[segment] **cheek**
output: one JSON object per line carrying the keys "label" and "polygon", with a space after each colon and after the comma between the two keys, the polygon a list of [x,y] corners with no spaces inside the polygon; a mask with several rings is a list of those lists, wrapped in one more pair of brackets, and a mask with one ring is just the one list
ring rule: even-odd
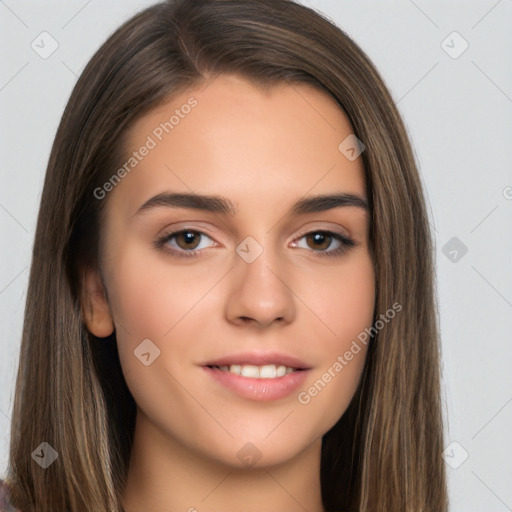
{"label": "cheek", "polygon": [[341,350],[355,337],[362,331],[371,324],[373,319],[375,296],[374,271],[370,256],[365,254],[355,254],[352,258],[330,272],[315,275],[315,281],[304,281],[301,286],[304,303],[311,305],[311,309],[316,315],[316,319],[312,314],[310,322],[321,320],[324,325],[319,324],[318,328],[322,328],[326,352]]}
{"label": "cheek", "polygon": [[[180,384],[184,379],[180,376],[177,381],[174,376],[191,369],[194,352],[190,337],[194,335],[194,326],[198,326],[197,315],[200,310],[200,299],[211,288],[214,281],[210,272],[195,269],[193,277],[179,265],[173,266],[159,255],[133,245],[120,246],[115,255],[115,267],[110,268],[109,285],[112,292],[109,296],[109,302],[114,316],[119,357],[127,385],[135,400],[144,413],[162,426],[169,425],[166,408],[182,411],[193,411],[183,415],[183,424],[175,419],[171,422],[179,430],[187,430],[186,421],[193,423],[196,411],[188,393]],[[191,384],[187,381],[186,388],[191,389]]]}
{"label": "cheek", "polygon": [[[175,384],[168,374],[146,370],[166,367],[172,375],[183,372],[183,362],[191,363],[197,356],[197,348],[205,334],[204,322],[220,309],[211,306],[210,293],[225,271],[219,264],[213,269],[207,265],[196,265],[192,268],[182,264],[173,264],[162,255],[136,244],[122,244],[118,242],[117,249],[113,251],[115,264],[109,268],[109,302],[115,322],[119,356],[124,373],[137,381],[131,384],[138,389],[132,389],[134,397],[143,381],[149,390],[168,387],[172,389]],[[153,362],[146,368],[141,354],[148,354]],[[158,383],[160,376],[165,382]],[[192,337],[197,343],[190,343]],[[209,309],[204,309],[207,303]]]}
{"label": "cheek", "polygon": [[352,337],[369,325],[372,321],[374,312],[375,292],[373,265],[369,257],[362,258],[336,281],[332,283],[330,292],[332,305],[329,312],[334,321],[333,329],[342,340]]}
{"label": "cheek", "polygon": [[109,302],[114,316],[114,320],[120,327],[122,337],[129,333],[129,338],[133,340],[148,338],[162,338],[189,314],[219,278],[206,266],[194,266],[193,270],[189,270],[185,265],[172,265],[165,257],[134,246],[119,250],[115,258],[115,268],[111,269],[109,283],[112,292],[109,296]]}
{"label": "cheek", "polygon": [[[339,418],[347,408],[354,394],[363,371],[369,338],[365,332],[372,324],[374,310],[375,290],[373,265],[369,256],[361,257],[359,255],[344,266],[340,266],[325,282],[325,294],[318,294],[319,287],[315,286],[315,294],[311,293],[310,303],[315,304],[312,308],[325,325],[316,327],[325,333],[316,340],[322,345],[317,347],[319,356],[318,364],[308,381],[297,396],[298,403],[313,417],[319,418],[320,430],[328,430]],[[310,321],[318,323],[317,317]]]}

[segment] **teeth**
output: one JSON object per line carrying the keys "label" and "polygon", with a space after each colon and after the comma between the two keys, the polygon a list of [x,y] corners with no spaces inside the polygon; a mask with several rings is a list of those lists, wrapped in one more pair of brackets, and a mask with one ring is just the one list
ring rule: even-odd
{"label": "teeth", "polygon": [[266,366],[262,366],[259,370],[259,377],[262,378],[275,378],[277,374],[276,366],[274,365],[264,365]]}
{"label": "teeth", "polygon": [[[282,366],[278,366],[276,372],[278,377],[279,377],[283,376],[292,371],[294,370],[281,365]],[[290,372],[287,371],[290,370]]]}
{"label": "teeth", "polygon": [[259,369],[257,366],[245,365],[243,365],[241,371],[241,375],[245,377],[259,378]]}
{"label": "teeth", "polygon": [[229,366],[223,365],[218,367],[220,370],[225,371],[246,377],[253,378],[270,379],[284,376],[296,370],[293,368],[282,365],[278,365],[272,364],[260,366],[250,365],[240,365],[234,364]]}

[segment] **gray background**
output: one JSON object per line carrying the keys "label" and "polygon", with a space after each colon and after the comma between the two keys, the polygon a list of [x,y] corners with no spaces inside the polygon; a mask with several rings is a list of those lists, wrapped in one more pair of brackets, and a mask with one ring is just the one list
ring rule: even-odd
{"label": "gray background", "polygon": [[[351,35],[371,57],[387,83],[406,122],[418,160],[429,203],[431,222],[435,235],[443,359],[443,389],[447,427],[446,452],[452,511],[512,512],[512,428],[512,392],[510,336],[512,313],[511,227],[512,215],[512,29],[512,0],[448,1],[405,0],[393,1],[304,0],[306,4],[323,12]],[[48,156],[60,117],[75,81],[94,51],[121,22],[152,2],[140,0],[101,2],[97,0],[28,1],[0,0],[0,42],[2,46],[0,73],[1,139],[0,194],[0,237],[2,245],[0,267],[1,356],[0,361],[0,478],[7,463],[9,426],[31,252],[39,200]],[[55,52],[45,60],[30,47],[33,41],[41,46],[42,31],[47,31],[59,44]]]}

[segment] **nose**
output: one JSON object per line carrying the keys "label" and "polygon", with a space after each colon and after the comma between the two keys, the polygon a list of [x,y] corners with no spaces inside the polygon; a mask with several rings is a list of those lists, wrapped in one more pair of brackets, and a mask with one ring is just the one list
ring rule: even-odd
{"label": "nose", "polygon": [[268,249],[264,248],[262,254],[255,260],[249,263],[236,254],[233,270],[229,273],[230,279],[228,296],[225,307],[225,314],[228,321],[236,325],[250,325],[261,328],[280,324],[284,325],[293,322],[296,314],[296,307],[295,296],[292,290],[294,284],[290,282],[290,267],[287,268],[285,262],[281,261]]}

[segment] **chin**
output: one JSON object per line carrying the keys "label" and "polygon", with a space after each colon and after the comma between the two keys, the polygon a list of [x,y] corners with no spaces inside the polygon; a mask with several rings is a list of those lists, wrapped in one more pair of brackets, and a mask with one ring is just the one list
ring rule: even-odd
{"label": "chin", "polygon": [[[318,449],[320,454],[321,441],[323,434],[331,427],[327,426],[320,431],[303,423],[299,425],[293,423],[293,432],[274,422],[273,431],[265,424],[260,426],[252,425],[250,430],[232,431],[233,437],[228,439],[224,436],[220,439],[211,438],[208,444],[204,445],[200,455],[228,467],[235,469],[262,469],[276,467],[292,461],[308,451]],[[301,431],[297,430],[300,425]]]}

